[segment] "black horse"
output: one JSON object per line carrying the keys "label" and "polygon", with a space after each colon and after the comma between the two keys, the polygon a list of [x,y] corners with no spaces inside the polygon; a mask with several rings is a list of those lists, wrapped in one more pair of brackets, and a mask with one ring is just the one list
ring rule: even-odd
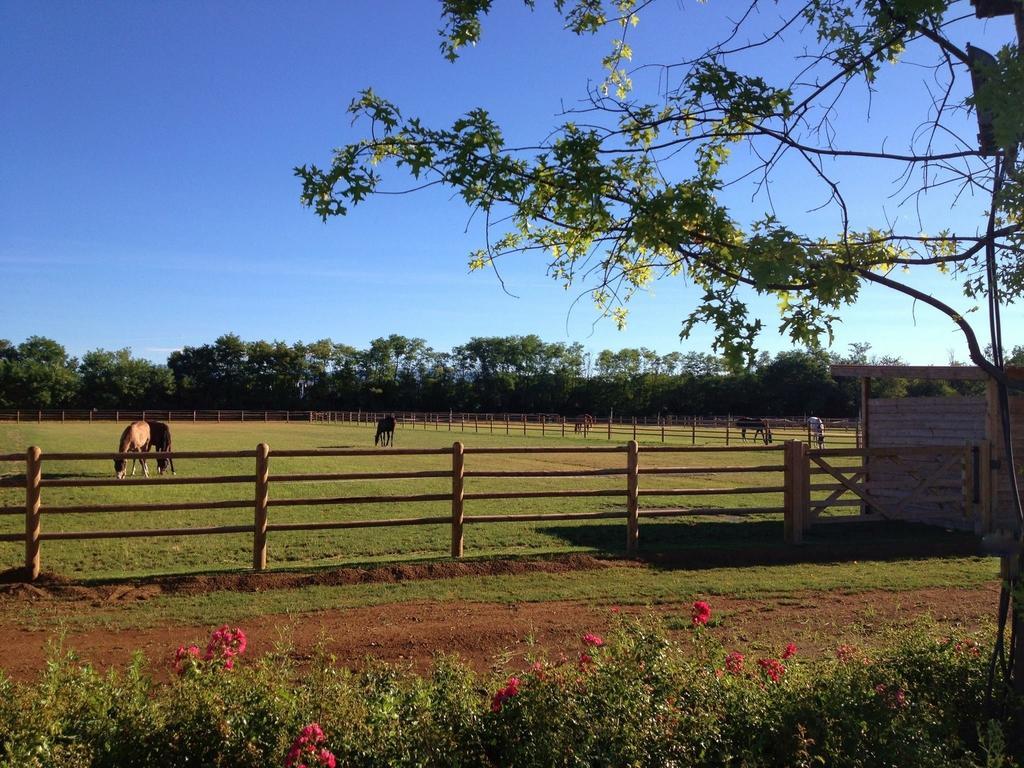
{"label": "black horse", "polygon": [[754,430],[753,438],[756,442],[759,434],[764,444],[771,444],[773,440],[771,429],[766,419],[762,419],[747,417],[739,417],[734,424],[741,430],[741,439],[745,440],[747,430]]}
{"label": "black horse", "polygon": [[393,437],[396,425],[396,420],[394,415],[388,415],[377,421],[377,428],[375,436],[375,445],[379,445],[384,446],[393,445]]}
{"label": "black horse", "polygon": [[[150,429],[151,438],[150,447],[153,451],[164,453],[170,453],[172,449],[171,431],[168,425],[162,422],[154,421],[146,421]],[[157,459],[158,474],[164,474],[169,468],[172,475],[175,474],[174,466],[172,457]]]}

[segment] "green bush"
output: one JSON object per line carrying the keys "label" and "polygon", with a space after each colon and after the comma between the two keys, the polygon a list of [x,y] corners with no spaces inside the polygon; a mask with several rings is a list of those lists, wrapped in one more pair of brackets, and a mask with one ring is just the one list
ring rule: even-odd
{"label": "green bush", "polygon": [[696,624],[684,643],[672,642],[652,623],[624,620],[607,640],[589,634],[557,661],[540,659],[509,677],[481,680],[455,659],[439,657],[427,678],[375,662],[355,674],[320,656],[299,667],[283,652],[244,662],[244,637],[227,651],[218,646],[179,652],[180,673],[167,683],[155,683],[141,657],[123,671],[101,674],[69,655],[56,655],[35,684],[18,684],[0,676],[0,766],[133,766],[315,766],[885,766],[1009,766],[1003,739],[1017,724],[986,721],[984,713],[987,650],[970,637],[936,639],[923,630],[904,633],[870,656],[844,646],[833,659],[805,661],[788,653],[767,660],[729,656]]}

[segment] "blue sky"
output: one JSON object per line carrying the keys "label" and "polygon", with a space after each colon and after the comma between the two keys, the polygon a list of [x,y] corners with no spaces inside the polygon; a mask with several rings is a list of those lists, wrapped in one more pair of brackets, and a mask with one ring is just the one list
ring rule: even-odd
{"label": "blue sky", "polygon": [[[474,105],[489,108],[513,142],[534,143],[544,138],[560,111],[583,97],[588,81],[598,80],[610,37],[576,38],[561,31],[543,0],[533,14],[507,1],[485,23],[484,41],[452,65],[438,53],[438,5],[423,0],[277,3],[0,2],[0,126],[0,279],[6,287],[0,309],[0,335],[17,343],[33,333],[55,338],[77,356],[90,349],[130,347],[136,355],[163,361],[171,349],[207,343],[229,331],[248,339],[314,340],[327,337],[359,347],[390,332],[421,337],[440,350],[477,336],[536,333],[548,341],[579,341],[591,350],[644,346],[663,352],[711,349],[707,331],[680,342],[677,332],[696,294],[680,280],[663,281],[633,302],[626,331],[598,319],[582,288],[566,290],[545,276],[543,260],[526,256],[501,265],[511,298],[490,273],[467,273],[467,253],[483,243],[482,223],[445,190],[374,199],[326,225],[299,204],[294,165],[329,162],[331,148],[359,138],[344,110],[351,98],[367,85],[428,122],[446,124]],[[965,346],[946,321],[900,297],[873,290],[844,315],[833,347],[842,353],[850,342],[870,341],[876,354],[900,355],[912,363],[945,363],[950,353],[965,360]],[[639,58],[666,61],[722,33],[721,4],[669,0],[643,16],[632,40]],[[882,79],[863,138],[888,129],[890,117],[920,95],[918,86]],[[865,220],[877,223],[879,180],[868,165],[847,187],[852,200],[862,201]],[[810,204],[787,184],[785,171],[773,184],[772,201],[799,221]],[[773,299],[754,301],[769,327],[761,346],[771,352],[790,347],[777,333]],[[1021,343],[1021,314],[1011,306],[1003,319],[1008,344]],[[953,284],[929,278],[925,287],[968,308]],[[965,199],[948,217],[967,216],[972,228],[985,201]],[[976,43],[1002,31],[978,22]],[[885,216],[910,216],[892,200],[884,203]],[[765,60],[766,74],[781,74],[784,62]],[[750,203],[752,216],[766,207],[760,199]]]}

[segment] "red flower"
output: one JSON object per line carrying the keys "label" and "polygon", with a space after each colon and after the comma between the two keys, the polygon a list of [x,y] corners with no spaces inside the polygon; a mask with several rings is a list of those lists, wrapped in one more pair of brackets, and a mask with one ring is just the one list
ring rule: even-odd
{"label": "red flower", "polygon": [[704,601],[695,601],[692,605],[691,614],[693,626],[702,626],[707,624],[711,617],[711,609],[708,603]]}
{"label": "red flower", "polygon": [[494,713],[499,712],[506,701],[519,693],[520,681],[518,677],[513,676],[509,678],[505,687],[496,692],[492,698],[491,709]]}
{"label": "red flower", "polygon": [[589,665],[593,663],[593,658],[588,654],[582,651],[579,655],[579,664],[581,669],[585,668]]}
{"label": "red flower", "polygon": [[846,662],[855,658],[856,652],[856,647],[846,644],[842,644],[836,648],[836,656],[839,661]]}
{"label": "red flower", "polygon": [[744,655],[737,651],[733,651],[726,656],[725,667],[730,674],[737,675],[742,672],[744,664]]}
{"label": "red flower", "polygon": [[770,659],[759,659],[757,663],[768,678],[777,683],[785,673],[785,666],[777,659],[768,658]]}
{"label": "red flower", "polygon": [[582,639],[583,643],[589,646],[598,647],[605,645],[603,639],[598,635],[591,633],[586,633]]}
{"label": "red flower", "polygon": [[797,653],[797,648],[795,644],[791,642],[785,648],[781,656],[782,659],[785,660],[789,659]]}

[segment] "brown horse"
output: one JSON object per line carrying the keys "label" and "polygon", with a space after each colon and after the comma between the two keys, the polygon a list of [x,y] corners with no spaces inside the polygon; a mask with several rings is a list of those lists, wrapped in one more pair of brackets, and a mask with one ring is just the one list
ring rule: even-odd
{"label": "brown horse", "polygon": [[383,447],[393,444],[393,437],[396,425],[396,417],[392,414],[381,418],[377,423],[377,430],[375,436],[375,445],[379,444]]}
{"label": "brown horse", "polygon": [[745,440],[747,429],[754,430],[753,439],[756,441],[759,435],[765,445],[773,443],[773,438],[770,426],[766,419],[762,419],[747,417],[740,417],[736,419],[735,426],[741,429],[741,439]]}
{"label": "brown horse", "polygon": [[[162,422],[154,421],[147,421],[150,431],[150,448],[159,453],[170,453],[172,449],[171,433],[168,425]],[[172,457],[157,458],[158,473],[162,475],[166,472],[169,466],[171,474],[176,474]]]}
{"label": "brown horse", "polygon": [[589,414],[584,414],[576,418],[574,425],[574,431],[577,435],[581,433],[585,436],[587,436],[594,425],[594,417]]}
{"label": "brown horse", "polygon": [[[149,423],[144,421],[136,421],[128,425],[122,433],[119,444],[118,453],[137,452],[141,454],[146,452],[150,449],[151,435]],[[117,457],[114,461],[115,474],[118,479],[124,479],[127,468],[127,459]],[[139,460],[142,466],[145,477],[149,477],[148,469],[145,458],[140,456]],[[132,476],[134,476],[136,458],[132,458]]]}

